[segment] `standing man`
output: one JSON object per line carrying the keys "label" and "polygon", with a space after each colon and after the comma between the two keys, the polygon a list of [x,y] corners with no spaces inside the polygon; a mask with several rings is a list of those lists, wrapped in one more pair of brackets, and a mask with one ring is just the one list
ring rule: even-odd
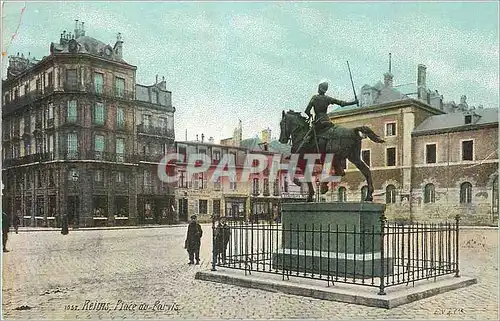
{"label": "standing man", "polygon": [[191,221],[188,226],[187,236],[185,242],[185,247],[189,254],[189,265],[194,264],[194,259],[196,259],[196,265],[199,265],[200,257],[199,259],[199,254],[201,242],[202,232],[201,225],[197,221],[196,215],[191,215]]}
{"label": "standing man", "polygon": [[10,228],[10,221],[8,215],[4,212],[3,211],[2,218],[2,236],[3,252],[8,252],[10,251],[6,249],[7,239],[8,241],[8,235]]}

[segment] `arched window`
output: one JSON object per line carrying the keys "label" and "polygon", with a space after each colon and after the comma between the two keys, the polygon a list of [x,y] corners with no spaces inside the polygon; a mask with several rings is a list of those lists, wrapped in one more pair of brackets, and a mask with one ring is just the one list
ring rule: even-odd
{"label": "arched window", "polygon": [[396,203],[396,190],[395,186],[391,184],[386,187],[386,203],[389,204]]}
{"label": "arched window", "polygon": [[341,186],[341,187],[338,188],[338,201],[341,202],[345,202],[347,201],[346,188]]}
{"label": "arched window", "polygon": [[471,183],[467,182],[465,182],[461,184],[460,189],[460,203],[471,203],[472,201],[472,187]]}
{"label": "arched window", "polygon": [[498,176],[494,178],[492,189],[492,213],[494,218],[496,218],[498,217],[499,209],[499,204],[498,185]]}
{"label": "arched window", "polygon": [[361,201],[364,201],[367,195],[368,191],[368,185],[367,187],[366,185],[362,187],[361,190]]}
{"label": "arched window", "polygon": [[424,190],[424,203],[434,203],[435,201],[435,187],[434,185],[429,183],[430,184],[425,185]]}

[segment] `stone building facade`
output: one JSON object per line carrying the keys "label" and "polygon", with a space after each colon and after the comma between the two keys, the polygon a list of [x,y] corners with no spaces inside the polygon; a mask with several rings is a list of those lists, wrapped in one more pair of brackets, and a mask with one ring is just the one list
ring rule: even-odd
{"label": "stone building facade", "polygon": [[[176,142],[176,152],[182,155],[182,160],[176,163],[177,182],[176,197],[178,220],[185,221],[193,214],[197,214],[200,221],[209,221],[214,214],[226,217],[232,220],[249,220],[253,219],[264,220],[273,219],[279,215],[280,204],[285,201],[296,201],[305,200],[306,195],[300,187],[295,186],[287,175],[286,171],[281,171],[271,180],[269,170],[258,173],[250,173],[250,166],[257,167],[258,163],[248,164],[247,155],[252,154],[258,154],[266,157],[269,165],[275,155],[279,155],[280,162],[285,162],[283,152],[275,148],[266,150],[253,140],[245,139],[240,147],[215,144],[211,142],[193,141]],[[189,155],[202,153],[208,156],[211,160],[210,168],[205,173],[195,174],[188,178]],[[223,157],[228,157],[229,161],[234,163],[234,178],[228,177],[222,177],[214,182],[210,179]],[[241,180],[242,175],[248,175],[248,180]]]}
{"label": "stone building facade", "polygon": [[[150,198],[161,196],[162,204],[150,205],[149,216],[159,220],[161,211],[169,208],[163,199],[168,199],[173,203],[173,189],[163,185],[151,173],[160,159],[156,156],[174,144],[173,119],[175,109],[171,106],[171,94],[165,87],[165,81],[148,87],[136,84],[136,67],[124,62],[122,53],[123,43],[120,33],[113,47],[86,35],[82,23],[77,23],[74,34],[62,33],[59,43],[51,43],[50,55],[40,60],[17,55],[10,57],[7,79],[3,81],[2,96],[3,100],[2,127],[3,164],[2,177],[5,188],[3,192],[3,208],[9,213],[21,215],[24,225],[57,225],[62,215],[67,215],[71,225],[78,226],[137,224],[145,221],[145,211],[141,209],[141,201],[146,195]],[[155,153],[143,148],[146,143]],[[144,113],[150,117],[145,123]]]}
{"label": "stone building facade", "polygon": [[[440,222],[453,219],[459,213],[463,224],[498,224],[498,108],[489,109],[469,107],[464,95],[459,105],[453,103],[443,103],[442,96],[437,96],[437,91],[431,92],[425,86],[425,66],[419,64],[417,98],[412,98],[399,92],[392,87],[392,75],[385,74],[385,83],[375,87],[364,86],[364,89],[377,87],[376,99],[371,100],[365,99],[366,104],[356,108],[338,108],[329,115],[333,123],[350,128],[367,125],[387,142],[378,145],[367,139],[363,139],[361,157],[371,169],[375,189],[374,201],[387,204],[387,214],[389,218],[403,220]],[[366,187],[365,179],[352,163],[347,162],[345,176],[337,187],[334,200],[343,201],[360,201],[363,197]]]}

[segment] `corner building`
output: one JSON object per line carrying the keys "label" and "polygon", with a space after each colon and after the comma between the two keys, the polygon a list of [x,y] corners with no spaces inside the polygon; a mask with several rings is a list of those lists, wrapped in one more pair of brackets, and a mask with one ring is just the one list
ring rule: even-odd
{"label": "corner building", "polygon": [[166,89],[165,80],[149,86],[136,84],[136,67],[123,60],[123,42],[119,33],[113,47],[86,35],[82,23],[77,22],[73,34],[62,32],[59,43],[50,44],[50,55],[40,60],[17,55],[9,57],[8,73],[2,88],[3,105],[2,110],[3,155],[2,178],[4,183],[3,208],[8,214],[18,213],[22,218],[22,224],[36,226],[57,226],[62,215],[67,215],[72,226],[132,225],[150,222],[159,223],[171,220],[173,214],[174,190],[157,179],[156,168],[161,157],[174,143],[174,111],[171,102],[171,92]]}

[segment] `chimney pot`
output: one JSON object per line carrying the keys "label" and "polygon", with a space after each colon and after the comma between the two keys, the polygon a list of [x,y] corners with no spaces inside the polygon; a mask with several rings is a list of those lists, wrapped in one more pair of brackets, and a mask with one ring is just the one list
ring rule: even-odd
{"label": "chimney pot", "polygon": [[201,135],[201,142],[204,142],[204,137],[205,137],[203,133]]}

